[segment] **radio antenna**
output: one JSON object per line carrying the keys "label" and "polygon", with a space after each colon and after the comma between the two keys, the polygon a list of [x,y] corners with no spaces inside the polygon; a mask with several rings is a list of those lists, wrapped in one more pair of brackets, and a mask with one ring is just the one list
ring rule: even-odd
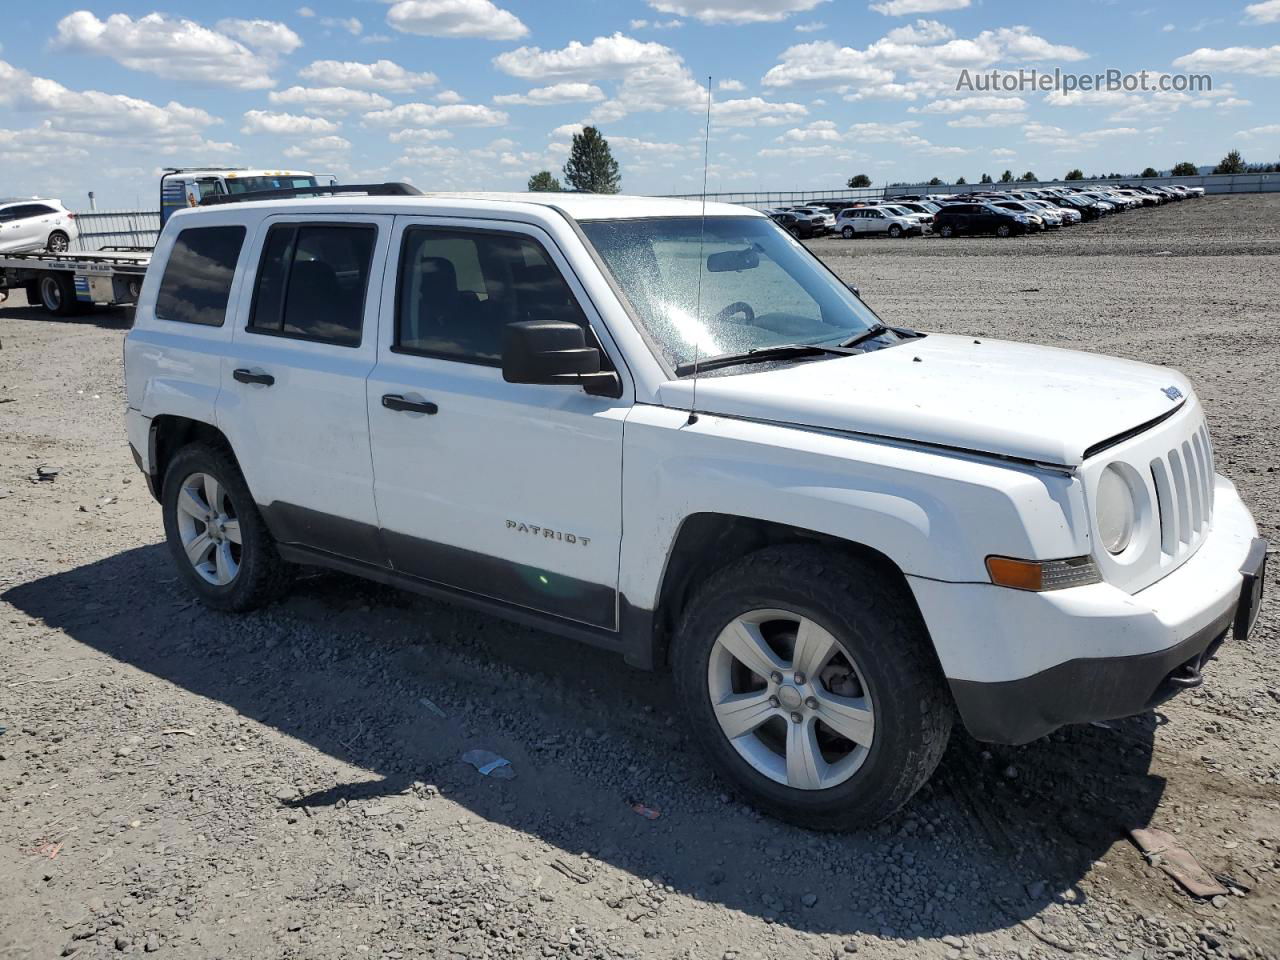
{"label": "radio antenna", "polygon": [[696,396],[699,371],[700,333],[702,328],[701,303],[701,287],[704,264],[703,253],[705,238],[706,212],[710,133],[712,98],[711,76],[707,77],[707,105],[704,147],[704,164],[701,203],[701,216],[698,255],[698,269],[695,308],[693,378],[690,410],[687,424],[691,425],[696,423],[698,419],[696,412]]}

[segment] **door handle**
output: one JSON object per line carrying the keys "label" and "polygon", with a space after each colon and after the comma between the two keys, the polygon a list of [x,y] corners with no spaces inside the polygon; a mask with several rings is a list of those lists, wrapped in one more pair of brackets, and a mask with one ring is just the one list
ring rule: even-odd
{"label": "door handle", "polygon": [[382,396],[381,402],[383,407],[393,411],[411,412],[432,415],[438,412],[437,404],[427,401],[417,401],[406,399],[403,395],[393,394],[387,394]]}
{"label": "door handle", "polygon": [[265,373],[256,373],[248,369],[240,368],[233,371],[233,376],[236,381],[247,384],[258,384],[266,386],[274,385],[275,379],[272,375]]}

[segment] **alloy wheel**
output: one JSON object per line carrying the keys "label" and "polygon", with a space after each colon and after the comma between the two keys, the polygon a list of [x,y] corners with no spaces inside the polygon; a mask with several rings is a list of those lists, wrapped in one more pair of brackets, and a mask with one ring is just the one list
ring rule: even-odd
{"label": "alloy wheel", "polygon": [[720,632],[708,661],[707,679],[711,705],[724,735],[739,755],[757,772],[780,784],[800,790],[822,790],[846,782],[864,763],[875,736],[875,710],[863,678],[847,649],[828,631],[809,618],[785,610],[763,609],[741,614]]}
{"label": "alloy wheel", "polygon": [[66,252],[69,246],[69,241],[66,235],[60,233],[56,233],[51,235],[48,241],[48,251],[57,253]]}
{"label": "alloy wheel", "polygon": [[236,578],[242,559],[242,539],[239,519],[225,487],[213,474],[193,473],[181,483],[176,506],[176,517],[179,536],[188,560],[203,579],[216,586],[226,586]]}

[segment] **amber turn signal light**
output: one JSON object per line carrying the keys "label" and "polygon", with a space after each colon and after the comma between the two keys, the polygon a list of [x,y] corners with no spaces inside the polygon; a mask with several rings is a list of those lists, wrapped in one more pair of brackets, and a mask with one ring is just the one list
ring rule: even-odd
{"label": "amber turn signal light", "polygon": [[1059,560],[1035,561],[998,556],[987,556],[986,566],[992,583],[999,586],[1038,592],[1087,585],[1102,582],[1099,571],[1091,557],[1077,557]]}

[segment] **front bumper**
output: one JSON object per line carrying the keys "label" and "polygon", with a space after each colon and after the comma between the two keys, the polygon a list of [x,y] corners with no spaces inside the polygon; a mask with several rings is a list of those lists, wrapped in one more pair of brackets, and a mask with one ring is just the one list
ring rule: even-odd
{"label": "front bumper", "polygon": [[1218,477],[1213,528],[1193,557],[1161,580],[1132,595],[1105,583],[1057,591],[1030,593],[982,584],[958,584],[909,578],[966,728],[977,740],[1018,745],[1034,740],[1065,724],[1114,719],[1139,713],[1200,682],[1200,669],[1224,640],[1247,631],[1246,615],[1256,614],[1266,547],[1230,482]]}

